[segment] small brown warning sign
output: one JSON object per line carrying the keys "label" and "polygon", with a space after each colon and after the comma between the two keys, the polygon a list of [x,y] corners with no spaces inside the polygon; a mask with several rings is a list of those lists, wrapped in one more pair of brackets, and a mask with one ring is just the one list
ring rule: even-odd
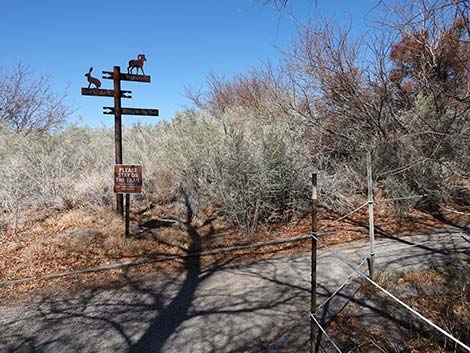
{"label": "small brown warning sign", "polygon": [[116,164],[114,168],[114,193],[142,193],[142,165],[134,164]]}

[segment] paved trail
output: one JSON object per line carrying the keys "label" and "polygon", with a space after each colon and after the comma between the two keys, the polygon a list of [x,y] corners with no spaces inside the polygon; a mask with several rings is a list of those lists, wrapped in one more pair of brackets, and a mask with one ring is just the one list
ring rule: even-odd
{"label": "paved trail", "polygon": [[[310,268],[310,259],[308,255],[297,255],[277,259],[263,260],[253,265],[202,272],[196,258],[187,263],[192,269],[181,276],[173,278],[162,278],[158,275],[137,279],[130,279],[122,288],[105,290],[101,289],[89,290],[63,297],[48,297],[6,306],[0,304],[0,352],[173,352],[177,353],[226,352],[241,352],[279,351],[293,342],[298,343],[308,339],[308,321],[301,322],[294,334],[282,336],[280,340],[272,343],[273,338],[286,327],[305,315],[309,308]],[[376,241],[377,271],[395,271],[439,266],[447,262],[470,261],[470,235],[456,228],[445,230],[437,230],[431,234],[424,234],[398,238],[391,237]],[[350,271],[326,251],[320,248],[318,261],[319,303],[328,296],[350,275]],[[367,253],[368,245],[363,242],[334,247],[350,262],[358,265]],[[341,306],[356,289],[351,284],[328,304],[330,311]]]}

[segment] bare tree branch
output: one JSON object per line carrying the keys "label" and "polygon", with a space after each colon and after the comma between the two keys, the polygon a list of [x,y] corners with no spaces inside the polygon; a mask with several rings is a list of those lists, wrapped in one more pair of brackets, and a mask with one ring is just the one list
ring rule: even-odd
{"label": "bare tree branch", "polygon": [[10,128],[18,132],[22,131],[28,133],[34,131],[39,132],[43,132],[52,130],[62,126],[71,113],[71,109],[65,104],[66,93],[59,95],[53,92],[49,79],[46,74],[37,79],[33,79],[31,74],[25,66],[19,64],[14,71],[4,71],[0,72],[0,121]]}

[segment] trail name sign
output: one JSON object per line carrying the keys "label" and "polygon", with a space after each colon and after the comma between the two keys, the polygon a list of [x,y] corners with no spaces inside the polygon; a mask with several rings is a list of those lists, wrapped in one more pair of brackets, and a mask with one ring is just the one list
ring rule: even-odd
{"label": "trail name sign", "polygon": [[[151,77],[147,75],[129,74],[124,73],[120,73],[120,80],[123,81],[128,81],[141,82],[150,83],[151,81]],[[114,73],[109,71],[102,71],[103,75],[106,75],[102,78],[109,79],[114,79]]]}
{"label": "trail name sign", "polygon": [[137,164],[116,164],[114,168],[114,192],[122,194],[139,193],[143,192],[142,191],[142,166]]}
{"label": "trail name sign", "polygon": [[[121,114],[124,115],[131,115],[150,116],[159,116],[159,110],[157,109],[153,109],[133,108],[123,108],[125,107],[121,108]],[[115,109],[112,107],[103,107],[104,111],[103,114],[115,114]]]}
{"label": "trail name sign", "polygon": [[[109,89],[105,89],[89,88],[82,87],[81,90],[81,94],[84,95],[93,96],[114,97],[114,90]],[[121,98],[133,98],[130,96],[132,93],[131,91],[121,90],[120,93]]]}

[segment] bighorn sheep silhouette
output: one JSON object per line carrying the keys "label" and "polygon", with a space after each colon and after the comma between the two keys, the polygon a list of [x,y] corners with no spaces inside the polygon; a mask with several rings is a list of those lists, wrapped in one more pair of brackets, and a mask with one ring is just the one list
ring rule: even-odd
{"label": "bighorn sheep silhouette", "polygon": [[89,72],[85,74],[85,77],[87,77],[88,83],[88,88],[90,88],[92,84],[98,89],[100,88],[101,84],[100,80],[96,78],[91,76],[91,73],[93,69],[93,67],[90,67]]}
{"label": "bighorn sheep silhouette", "polygon": [[136,73],[137,75],[140,67],[141,70],[143,75],[145,75],[143,68],[144,63],[147,59],[146,60],[145,54],[139,54],[137,60],[131,60],[130,59],[128,69],[127,67],[128,74],[132,73],[132,71],[135,67],[137,69]]}

